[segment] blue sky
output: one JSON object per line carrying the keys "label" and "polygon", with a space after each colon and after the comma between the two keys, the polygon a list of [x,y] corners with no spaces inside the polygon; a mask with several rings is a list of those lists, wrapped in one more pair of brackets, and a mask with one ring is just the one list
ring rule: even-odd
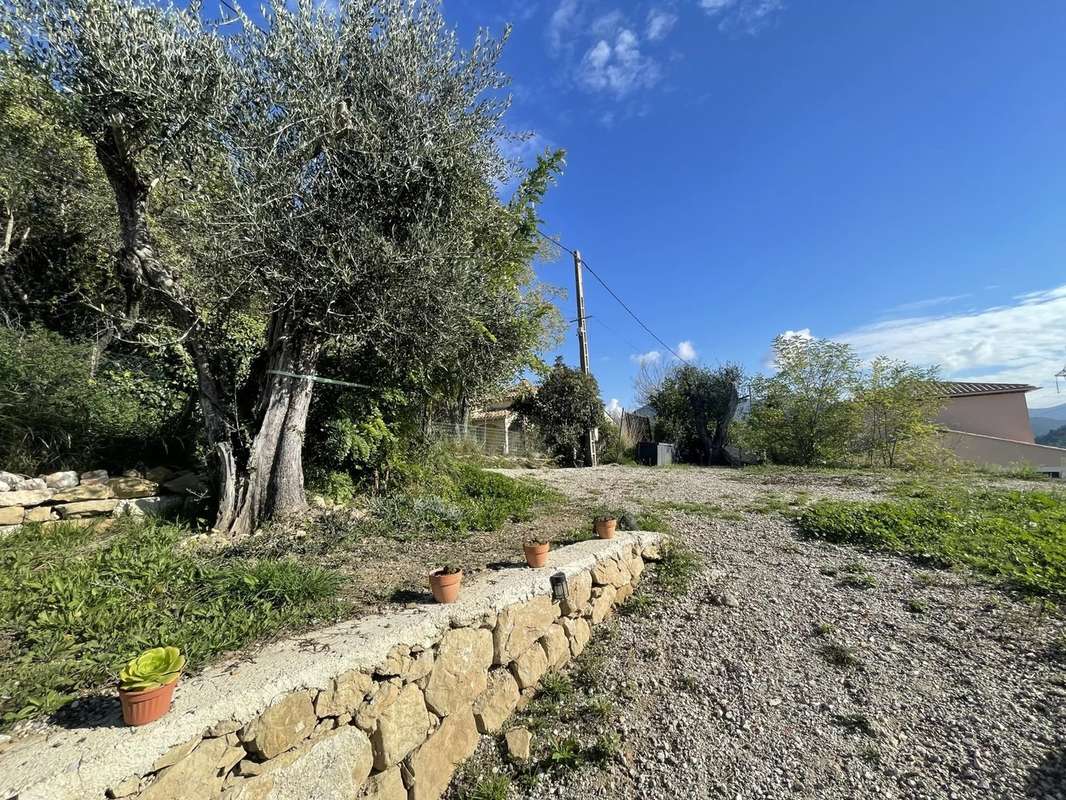
{"label": "blue sky", "polygon": [[[867,357],[881,352],[921,363],[941,363],[947,375],[961,379],[1031,382],[1046,388],[1029,396],[1032,407],[1066,402],[1055,390],[1054,374],[1066,363],[1066,5],[1060,0],[933,2],[926,0],[680,0],[667,2],[445,0],[445,14],[467,35],[478,23],[497,29],[508,19],[515,27],[503,66],[514,78],[511,126],[534,133],[520,155],[555,146],[568,149],[567,172],[544,206],[545,230],[582,251],[590,263],[675,351],[684,343],[706,364],[734,361],[761,371],[773,336],[790,329],[850,341]],[[636,358],[670,358],[594,283],[587,289],[591,360],[605,399],[631,405]],[[573,266],[563,259],[537,268],[543,281],[571,287]],[[578,360],[572,327],[562,353],[571,364]],[[567,320],[575,316],[570,299],[563,305]]]}

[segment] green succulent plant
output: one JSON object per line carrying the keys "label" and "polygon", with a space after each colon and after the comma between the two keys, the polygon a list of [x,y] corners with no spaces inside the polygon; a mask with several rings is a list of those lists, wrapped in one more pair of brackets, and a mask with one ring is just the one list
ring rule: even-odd
{"label": "green succulent plant", "polygon": [[126,691],[142,691],[154,689],[176,681],[187,661],[176,646],[150,648],[128,662],[119,675],[120,688]]}

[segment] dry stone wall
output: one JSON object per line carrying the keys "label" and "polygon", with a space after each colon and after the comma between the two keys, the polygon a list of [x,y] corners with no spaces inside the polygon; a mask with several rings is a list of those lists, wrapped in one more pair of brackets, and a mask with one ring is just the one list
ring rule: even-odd
{"label": "dry stone wall", "polygon": [[177,472],[165,467],[158,467],[143,474],[133,469],[113,478],[106,470],[94,470],[85,472],[63,471],[32,477],[0,470],[0,532],[7,532],[27,523],[53,524],[62,521],[98,521],[102,518],[130,515],[161,514],[173,512],[181,508],[189,496],[202,493],[204,486],[202,477],[189,472]]}
{"label": "dry stone wall", "polygon": [[497,733],[547,670],[562,666],[582,652],[593,629],[639,582],[645,559],[658,557],[660,536],[648,533],[627,533],[609,541],[590,541],[555,550],[545,569],[512,569],[486,574],[465,587],[459,602],[451,606],[432,605],[341,625],[268,647],[181,683],[169,715],[147,727],[65,731],[45,741],[25,742],[0,755],[0,797],[22,800],[88,800],[107,797],[147,800],[437,800],[446,789],[457,766],[473,753],[480,735]]}

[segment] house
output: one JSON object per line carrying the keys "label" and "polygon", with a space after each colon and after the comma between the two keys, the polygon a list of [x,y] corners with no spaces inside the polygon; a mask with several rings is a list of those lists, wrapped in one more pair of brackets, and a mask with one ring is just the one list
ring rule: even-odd
{"label": "house", "polygon": [[1038,388],[1027,384],[960,382],[938,382],[938,388],[946,403],[935,422],[942,427],[941,443],[962,460],[1006,467],[1026,465],[1053,477],[1066,477],[1066,449],[1035,444],[1025,394]]}
{"label": "house", "polygon": [[521,383],[492,400],[471,411],[464,429],[464,438],[476,441],[487,455],[524,455],[534,448],[532,437],[519,417],[512,408],[519,396],[535,389],[526,383]]}

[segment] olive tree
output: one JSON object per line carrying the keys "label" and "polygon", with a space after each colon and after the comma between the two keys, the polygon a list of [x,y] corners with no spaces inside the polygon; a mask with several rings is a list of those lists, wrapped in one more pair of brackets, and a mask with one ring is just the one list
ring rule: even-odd
{"label": "olive tree", "polygon": [[727,464],[731,461],[726,449],[730,426],[735,415],[739,398],[738,385],[742,378],[742,371],[737,365],[728,365],[713,369],[695,364],[674,364],[662,376],[655,388],[645,388],[647,402],[657,411],[655,425],[657,438],[674,440],[678,444],[684,458],[706,464]]}

